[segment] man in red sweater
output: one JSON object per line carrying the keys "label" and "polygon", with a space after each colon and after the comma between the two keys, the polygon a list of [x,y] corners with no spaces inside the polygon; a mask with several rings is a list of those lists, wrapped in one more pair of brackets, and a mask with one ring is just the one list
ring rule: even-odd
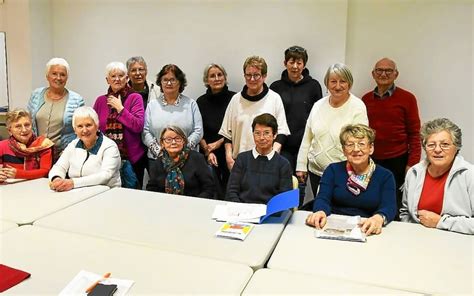
{"label": "man in red sweater", "polygon": [[[420,161],[421,151],[420,128],[420,121],[416,98],[413,94],[395,85],[394,82],[399,74],[395,62],[387,58],[383,58],[376,63],[372,71],[372,75],[377,85],[374,90],[369,92],[362,97],[362,99],[366,106],[369,120],[369,126],[376,130],[375,149],[373,156],[375,162],[388,169],[394,174],[397,188],[397,204],[399,210],[401,207],[402,192],[400,188],[404,182],[406,171],[412,166]],[[399,220],[397,212],[396,220]]]}

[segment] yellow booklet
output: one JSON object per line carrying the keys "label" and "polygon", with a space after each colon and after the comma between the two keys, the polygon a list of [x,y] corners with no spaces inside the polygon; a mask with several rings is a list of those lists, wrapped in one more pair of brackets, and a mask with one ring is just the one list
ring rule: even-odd
{"label": "yellow booklet", "polygon": [[220,228],[217,232],[216,235],[217,237],[221,237],[241,240],[243,241],[248,235],[253,228],[254,226],[253,224],[237,222],[225,222]]}

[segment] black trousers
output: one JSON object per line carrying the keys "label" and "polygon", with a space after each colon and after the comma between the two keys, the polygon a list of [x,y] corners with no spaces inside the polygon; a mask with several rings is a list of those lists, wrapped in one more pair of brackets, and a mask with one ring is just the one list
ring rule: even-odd
{"label": "black trousers", "polygon": [[402,155],[394,158],[386,159],[373,159],[375,163],[391,171],[395,178],[396,187],[397,207],[397,213],[395,217],[395,221],[400,221],[399,214],[400,209],[402,205],[402,198],[403,194],[402,187],[404,183],[405,179],[406,171],[406,167],[408,163],[408,152]]}
{"label": "black trousers", "polygon": [[132,164],[133,171],[134,171],[137,177],[139,185],[139,186],[140,191],[143,187],[144,171],[146,168],[148,171],[148,160],[146,152],[136,163]]}

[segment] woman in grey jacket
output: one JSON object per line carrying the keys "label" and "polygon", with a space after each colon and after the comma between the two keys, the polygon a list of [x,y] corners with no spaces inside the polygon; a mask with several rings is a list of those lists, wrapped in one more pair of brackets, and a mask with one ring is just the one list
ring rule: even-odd
{"label": "woman in grey jacket", "polygon": [[435,228],[467,234],[474,234],[474,170],[472,164],[466,161],[458,154],[462,144],[462,133],[458,126],[446,118],[431,120],[424,124],[421,130],[422,144],[426,154],[426,159],[409,169],[406,176],[402,206],[400,213],[401,220],[407,222],[420,223],[426,227]]}

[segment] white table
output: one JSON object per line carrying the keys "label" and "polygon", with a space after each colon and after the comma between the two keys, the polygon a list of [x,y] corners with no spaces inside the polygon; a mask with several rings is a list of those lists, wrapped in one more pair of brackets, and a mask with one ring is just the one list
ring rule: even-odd
{"label": "white table", "polygon": [[242,295],[275,295],[279,294],[288,295],[306,294],[304,295],[325,294],[358,294],[365,295],[369,294],[384,295],[390,294],[399,295],[419,295],[413,293],[385,288],[343,280],[328,277],[320,275],[316,276],[313,275],[265,268],[256,271],[247,285]]}
{"label": "white table", "polygon": [[0,233],[2,233],[15,228],[19,226],[15,223],[8,221],[6,221],[0,220]]}
{"label": "white table", "polygon": [[453,294],[473,294],[474,236],[466,235],[434,229],[429,229],[417,224],[393,222],[384,228],[381,235],[369,237],[367,243],[360,243],[318,239],[314,238],[314,229],[305,225],[305,220],[309,212],[299,211],[293,214],[268,264],[268,268],[318,275],[323,275],[382,287],[422,293]]}
{"label": "white table", "polygon": [[278,240],[290,215],[288,211],[280,217],[271,217],[263,225],[256,225],[245,241],[241,241],[215,237],[216,232],[222,224],[211,219],[212,213],[216,205],[224,202],[221,201],[172,195],[120,188],[114,188],[95,197],[50,216],[36,221],[35,225],[112,239],[173,251],[245,264],[255,269],[261,268],[268,259]]}
{"label": "white table", "polygon": [[18,183],[5,185],[0,186],[0,219],[14,222],[20,225],[25,224],[30,224],[38,219],[70,206],[105,191],[110,189],[106,186],[96,186],[79,188],[66,192],[55,192],[49,189],[49,182],[47,178],[42,178]]}
{"label": "white table", "polygon": [[2,250],[0,254],[0,263],[31,273],[31,277],[18,285],[8,290],[5,294],[42,295],[57,295],[73,278],[81,269],[100,274],[111,272],[112,277],[136,281],[130,291],[131,295],[182,294],[230,294],[237,295],[241,293],[252,274],[252,270],[248,266],[211,259],[165,251],[98,238],[75,234],[33,226],[23,226],[0,235]]}

